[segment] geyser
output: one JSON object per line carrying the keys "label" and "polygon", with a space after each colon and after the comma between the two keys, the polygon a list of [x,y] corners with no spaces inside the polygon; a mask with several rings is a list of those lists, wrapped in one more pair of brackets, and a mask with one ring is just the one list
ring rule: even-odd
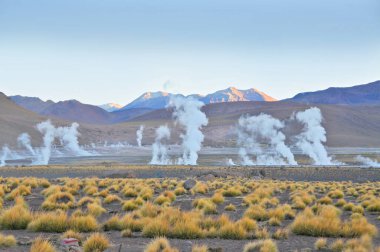
{"label": "geyser", "polygon": [[302,133],[296,137],[297,141],[296,145],[302,152],[304,154],[308,155],[313,161],[315,165],[332,165],[333,163],[331,157],[329,157],[327,152],[323,144],[326,142],[326,132],[322,124],[323,118],[320,109],[316,107],[311,108],[306,110],[295,114],[295,119],[303,124],[304,128]]}
{"label": "geyser", "polygon": [[40,165],[47,165],[50,159],[51,153],[52,144],[53,144],[55,137],[55,127],[51,124],[50,120],[47,120],[47,121],[37,124],[37,129],[42,135],[43,133],[43,146],[39,151],[38,155],[37,160],[34,161],[33,164]]}
{"label": "geyser", "polygon": [[35,156],[36,154],[31,144],[31,142],[30,135],[27,133],[23,133],[18,136],[17,141],[19,145],[24,147],[29,151],[32,156]]}
{"label": "geyser", "polygon": [[142,146],[142,142],[144,127],[144,125],[140,125],[139,129],[136,132],[136,140],[139,148],[140,147]]}
{"label": "geyser", "polygon": [[204,136],[200,129],[208,124],[208,120],[205,114],[200,110],[204,105],[204,103],[191,97],[186,98],[179,96],[173,96],[170,101],[169,106],[174,108],[173,116],[177,123],[183,127],[186,133],[179,135],[182,139],[182,149],[183,153],[181,158],[178,159],[178,164],[191,165],[197,165],[198,153],[200,151]]}
{"label": "geyser", "polygon": [[164,141],[170,139],[170,129],[165,125],[156,129],[156,136],[155,141],[152,146],[152,159],[150,163],[150,164],[159,165],[167,165],[171,164],[171,162],[168,155],[168,149]]}
{"label": "geyser", "polygon": [[2,148],[2,152],[0,160],[0,167],[1,167],[6,165],[6,161],[11,154],[11,152],[9,148],[7,147],[9,146],[4,145]]}
{"label": "geyser", "polygon": [[86,156],[91,155],[91,154],[83,149],[79,144],[78,140],[78,136],[80,135],[78,131],[79,124],[75,122],[69,127],[59,127],[55,129],[55,136],[58,137],[61,143],[64,147],[66,149],[72,152],[72,154],[76,155],[77,156]]}
{"label": "geyser", "polygon": [[[243,116],[239,118],[238,125],[238,135],[239,155],[243,165],[285,165],[283,164],[297,165],[290,148],[285,145],[285,135],[280,131],[285,125],[279,120],[269,115],[263,113],[257,116]],[[261,146],[262,144],[266,145],[269,150],[264,151]],[[253,154],[256,158],[255,161],[250,158],[249,154]]]}
{"label": "geyser", "polygon": [[376,167],[376,168],[380,167],[380,163],[374,160],[367,157],[364,157],[360,155],[356,157],[356,160],[362,163],[366,166],[372,167]]}

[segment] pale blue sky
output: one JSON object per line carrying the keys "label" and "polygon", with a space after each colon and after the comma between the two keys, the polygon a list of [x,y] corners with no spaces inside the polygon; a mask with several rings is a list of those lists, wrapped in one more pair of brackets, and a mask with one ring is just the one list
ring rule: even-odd
{"label": "pale blue sky", "polygon": [[170,92],[195,93],[204,94],[231,86],[243,89],[254,87],[276,98],[287,98],[304,91],[323,89],[329,86],[346,86],[365,83],[380,79],[380,0],[248,0],[193,0],[189,1],[165,0],[0,0],[0,90],[8,95],[20,94],[30,96],[38,96],[44,99],[62,100],[74,98],[86,103],[97,104],[116,102],[124,105],[144,92],[162,90],[165,85]]}

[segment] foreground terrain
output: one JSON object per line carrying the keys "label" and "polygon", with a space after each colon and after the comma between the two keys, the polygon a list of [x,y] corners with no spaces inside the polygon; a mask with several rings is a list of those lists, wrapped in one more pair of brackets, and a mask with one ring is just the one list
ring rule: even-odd
{"label": "foreground terrain", "polygon": [[108,164],[104,166],[9,167],[1,168],[0,191],[1,202],[0,223],[0,249],[6,251],[64,251],[64,246],[60,244],[64,238],[74,238],[79,240],[81,251],[186,251],[375,251],[380,244],[377,234],[380,227],[380,184],[377,170],[351,167],[302,167],[296,168],[274,167],[270,168],[258,167],[161,167],[139,166],[114,166]]}

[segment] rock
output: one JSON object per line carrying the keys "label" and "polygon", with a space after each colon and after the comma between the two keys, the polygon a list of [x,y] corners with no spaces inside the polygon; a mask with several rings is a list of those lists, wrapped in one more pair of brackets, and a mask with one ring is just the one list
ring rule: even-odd
{"label": "rock", "polygon": [[17,244],[18,244],[22,246],[26,246],[32,244],[32,239],[30,237],[24,236],[26,237],[18,237],[17,240]]}
{"label": "rock", "polygon": [[196,185],[196,181],[193,179],[189,179],[185,181],[183,185],[183,186],[186,190],[190,190],[191,189]]}
{"label": "rock", "polygon": [[64,252],[82,252],[82,249],[80,248],[78,239],[74,238],[66,238],[61,241],[61,250]]}

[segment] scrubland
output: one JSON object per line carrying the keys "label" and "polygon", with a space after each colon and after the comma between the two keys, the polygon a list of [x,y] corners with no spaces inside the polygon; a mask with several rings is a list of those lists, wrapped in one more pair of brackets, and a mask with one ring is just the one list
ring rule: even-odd
{"label": "scrubland", "polygon": [[0,250],[9,251],[62,251],[61,242],[63,238],[77,238],[83,251],[120,251],[139,251],[156,252],[161,251],[245,251],[380,251],[378,232],[380,225],[380,182],[355,183],[350,181],[330,182],[285,181],[231,176],[222,177],[208,176],[190,179],[170,178],[73,178],[65,177],[53,179],[30,177],[0,177]]}

